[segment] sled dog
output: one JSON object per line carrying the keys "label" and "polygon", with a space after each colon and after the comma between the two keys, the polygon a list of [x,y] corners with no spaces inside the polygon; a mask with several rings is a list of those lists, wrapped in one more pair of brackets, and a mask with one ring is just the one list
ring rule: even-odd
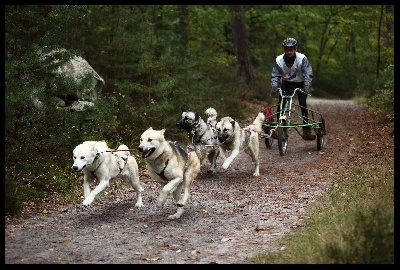
{"label": "sled dog", "polygon": [[218,144],[220,148],[221,153],[225,154],[225,150],[232,150],[231,155],[227,158],[225,160],[221,167],[226,170],[230,165],[233,160],[237,157],[239,153],[243,151],[247,153],[255,164],[254,176],[259,176],[259,141],[258,134],[261,133],[262,128],[262,124],[265,118],[263,112],[259,112],[256,118],[252,124],[244,128],[240,128],[239,123],[230,117],[224,117],[216,124],[216,128],[218,136]]}
{"label": "sled dog", "polygon": [[[165,129],[159,130],[155,130],[150,126],[140,137],[140,143],[138,150],[142,153],[142,157],[146,160],[150,177],[163,185],[157,200],[157,204],[160,208],[165,204],[167,197],[171,194],[177,204],[178,208],[176,213],[167,217],[170,219],[176,219],[180,218],[184,211],[183,207],[185,206],[190,195],[190,188],[200,170],[200,161],[197,155],[194,151],[187,152],[176,142],[167,141],[164,136]],[[182,189],[184,194],[181,195]]]}
{"label": "sled dog", "polygon": [[211,166],[206,172],[211,173],[216,172],[216,161],[219,154],[220,153],[218,145],[217,134],[215,127],[215,125],[217,122],[217,111],[213,108],[208,108],[205,112],[208,117],[207,122],[203,120],[198,112],[190,111],[186,110],[185,108],[181,107],[182,115],[180,120],[176,124],[179,129],[184,129],[188,134],[190,140],[189,147],[193,149],[199,157],[201,164],[203,164],[206,158],[207,158],[211,165]]}
{"label": "sled dog", "polygon": [[[136,207],[141,207],[143,206],[141,193],[143,189],[139,180],[139,175],[137,162],[133,156],[131,156],[129,151],[121,151],[109,152],[110,150],[105,141],[85,141],[73,149],[73,158],[74,162],[71,168],[76,172],[83,171],[84,177],[83,187],[84,193],[84,198],[83,205],[90,205],[98,194],[105,190],[113,180],[120,178],[128,181],[134,189],[137,195]],[[95,177],[98,181],[98,185],[92,190],[90,188],[90,184],[94,181]],[[125,145],[120,145],[117,150],[125,150],[130,149]]]}

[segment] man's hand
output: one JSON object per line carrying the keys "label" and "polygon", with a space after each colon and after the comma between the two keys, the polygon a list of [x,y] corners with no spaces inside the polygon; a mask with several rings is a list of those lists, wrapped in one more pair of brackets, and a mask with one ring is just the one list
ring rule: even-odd
{"label": "man's hand", "polygon": [[305,86],[304,85],[303,90],[307,96],[309,93],[309,86]]}
{"label": "man's hand", "polygon": [[272,85],[271,88],[271,95],[277,92],[278,90],[278,89],[277,85]]}

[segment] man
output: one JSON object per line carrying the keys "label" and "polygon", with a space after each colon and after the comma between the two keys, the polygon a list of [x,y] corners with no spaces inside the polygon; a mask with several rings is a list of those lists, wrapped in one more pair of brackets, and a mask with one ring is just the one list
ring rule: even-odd
{"label": "man", "polygon": [[[302,88],[305,93],[297,91],[299,106],[300,104],[304,123],[308,124],[308,113],[306,101],[309,91],[309,90],[313,77],[312,67],[307,58],[304,54],[297,52],[297,41],[293,38],[288,38],[283,41],[284,54],[277,56],[276,61],[271,74],[271,94],[278,92],[278,84],[281,83],[281,88],[284,94],[291,94],[295,88]],[[311,126],[303,127],[303,138],[307,140],[315,140],[315,135],[311,133]],[[279,104],[282,97],[279,94]],[[278,108],[278,116],[279,114],[279,106]]]}

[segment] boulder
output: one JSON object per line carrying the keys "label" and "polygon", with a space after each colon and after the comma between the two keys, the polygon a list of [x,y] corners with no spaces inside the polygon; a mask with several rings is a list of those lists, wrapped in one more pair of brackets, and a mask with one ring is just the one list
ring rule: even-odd
{"label": "boulder", "polygon": [[[54,70],[52,72],[56,74],[61,74],[73,79],[77,86],[68,93],[59,93],[57,96],[58,100],[56,108],[66,108],[80,111],[85,110],[89,107],[93,106],[96,99],[100,95],[105,84],[104,80],[90,65],[82,56],[72,55],[65,63]],[[40,60],[45,64],[56,64],[61,60],[56,57],[62,57],[63,54],[70,53],[64,49],[57,49],[44,53],[39,53]],[[40,110],[44,108],[45,104],[36,97],[32,97],[35,107]],[[85,79],[85,84],[82,84],[83,80]],[[51,59],[49,63],[48,59]]]}

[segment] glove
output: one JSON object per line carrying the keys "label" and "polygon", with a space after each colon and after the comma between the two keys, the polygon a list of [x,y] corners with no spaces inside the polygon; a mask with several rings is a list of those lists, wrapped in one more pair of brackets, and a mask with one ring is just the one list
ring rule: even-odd
{"label": "glove", "polygon": [[305,86],[304,85],[303,90],[307,96],[309,93],[309,86]]}
{"label": "glove", "polygon": [[272,85],[271,88],[271,94],[273,94],[277,92],[278,90],[277,85]]}

